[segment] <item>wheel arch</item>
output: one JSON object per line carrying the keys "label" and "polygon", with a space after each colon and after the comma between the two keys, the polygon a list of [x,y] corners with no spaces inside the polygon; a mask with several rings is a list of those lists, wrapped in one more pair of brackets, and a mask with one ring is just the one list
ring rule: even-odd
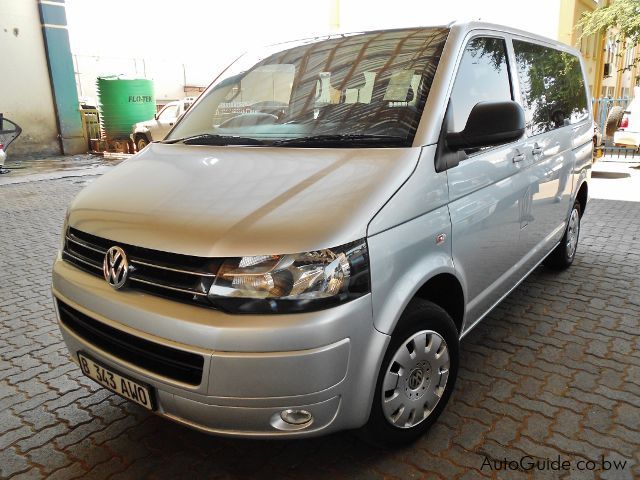
{"label": "wheel arch", "polygon": [[429,301],[439,306],[447,312],[452,319],[460,336],[464,324],[465,306],[465,296],[462,284],[456,276],[451,273],[439,273],[427,280],[415,293],[413,298],[418,298]]}
{"label": "wheel arch", "polygon": [[587,206],[588,200],[588,183],[585,179],[581,184],[578,190],[576,195],[575,200],[579,202],[580,206],[580,216],[583,216]]}
{"label": "wheel arch", "polygon": [[151,140],[150,132],[146,131],[139,131],[134,133],[134,141],[137,141],[138,138],[143,137],[144,137],[147,142],[150,143],[151,143],[152,139]]}
{"label": "wheel arch", "polygon": [[[405,291],[404,298],[393,307],[393,318],[389,318],[389,310],[383,315],[387,318],[383,325],[377,325],[377,328],[390,336],[396,328],[402,315],[411,301],[416,298],[429,301],[444,309],[452,319],[459,335],[461,334],[464,324],[466,308],[466,297],[464,283],[457,272],[451,267],[438,269],[416,283],[413,289]],[[398,291],[389,294],[398,295]]]}

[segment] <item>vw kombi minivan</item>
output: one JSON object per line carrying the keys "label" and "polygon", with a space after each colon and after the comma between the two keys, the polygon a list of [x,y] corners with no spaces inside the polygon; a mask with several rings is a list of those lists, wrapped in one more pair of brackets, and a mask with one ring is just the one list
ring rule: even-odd
{"label": "vw kombi minivan", "polygon": [[282,438],[305,437],[353,428],[380,445],[412,442],[434,423],[444,408],[457,380],[459,342],[541,262],[554,269],[566,269],[574,261],[590,178],[593,126],[583,67],[578,52],[558,42],[502,26],[475,22],[344,34],[275,45],[239,58],[210,85],[163,141],[154,142],[82,190],[68,208],[61,249],[53,267],[52,288],[61,331],[74,360],[87,375],[105,387],[158,414],[201,431],[230,436]]}

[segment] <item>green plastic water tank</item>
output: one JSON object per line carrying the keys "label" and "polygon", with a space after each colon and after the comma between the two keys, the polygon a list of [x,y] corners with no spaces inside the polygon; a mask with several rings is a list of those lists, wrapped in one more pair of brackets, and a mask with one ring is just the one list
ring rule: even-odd
{"label": "green plastic water tank", "polygon": [[131,79],[114,76],[112,77],[98,77],[97,85],[101,118],[101,125],[106,136],[110,139],[127,139],[135,123],[152,119],[156,112],[156,106],[153,81],[145,79]]}

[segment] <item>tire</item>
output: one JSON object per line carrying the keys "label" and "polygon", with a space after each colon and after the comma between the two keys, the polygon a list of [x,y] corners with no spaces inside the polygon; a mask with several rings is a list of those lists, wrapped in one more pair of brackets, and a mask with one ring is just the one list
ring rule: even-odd
{"label": "tire", "polygon": [[621,123],[624,112],[623,108],[619,106],[614,106],[610,111],[607,117],[605,125],[605,135],[608,137],[613,137],[614,134],[618,129]]}
{"label": "tire", "polygon": [[149,144],[149,142],[146,136],[144,135],[138,134],[140,135],[136,135],[135,140],[136,151],[139,152]]}
{"label": "tire", "polygon": [[[457,330],[450,316],[440,307],[426,300],[415,299],[410,302],[402,316],[392,336],[379,372],[372,408],[368,422],[358,433],[362,439],[377,446],[390,447],[408,444],[416,440],[426,432],[437,419],[444,409],[454,387],[458,371],[459,357],[459,340]],[[420,356],[418,346],[422,341],[425,346],[424,353]],[[411,354],[407,344],[413,347]],[[419,417],[421,411],[425,412],[422,418]],[[443,344],[446,350],[441,351]],[[390,387],[384,392],[384,387]],[[426,407],[421,410],[423,403]],[[440,352],[439,356],[434,354]]]}
{"label": "tire", "polygon": [[572,208],[564,235],[560,243],[551,253],[543,263],[548,267],[555,270],[564,270],[571,266],[575,258],[578,244],[580,230],[581,208],[580,203],[576,201]]}

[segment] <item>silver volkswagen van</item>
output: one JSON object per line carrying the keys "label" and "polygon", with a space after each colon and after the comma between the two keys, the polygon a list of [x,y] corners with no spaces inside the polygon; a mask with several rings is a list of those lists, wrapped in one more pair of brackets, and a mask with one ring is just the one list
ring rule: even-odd
{"label": "silver volkswagen van", "polygon": [[588,196],[594,127],[580,54],[563,44],[506,27],[481,23],[454,23],[449,25],[353,33],[280,44],[241,57],[215,80],[162,142],[155,142],[82,190],[69,207],[60,251],[53,268],[53,293],[61,331],[72,356],[85,374],[107,388],[160,415],[205,432],[242,437],[292,438],[355,429],[377,444],[402,444],[416,439],[438,419],[455,385],[460,340],[539,264],[562,270],[573,263]]}

